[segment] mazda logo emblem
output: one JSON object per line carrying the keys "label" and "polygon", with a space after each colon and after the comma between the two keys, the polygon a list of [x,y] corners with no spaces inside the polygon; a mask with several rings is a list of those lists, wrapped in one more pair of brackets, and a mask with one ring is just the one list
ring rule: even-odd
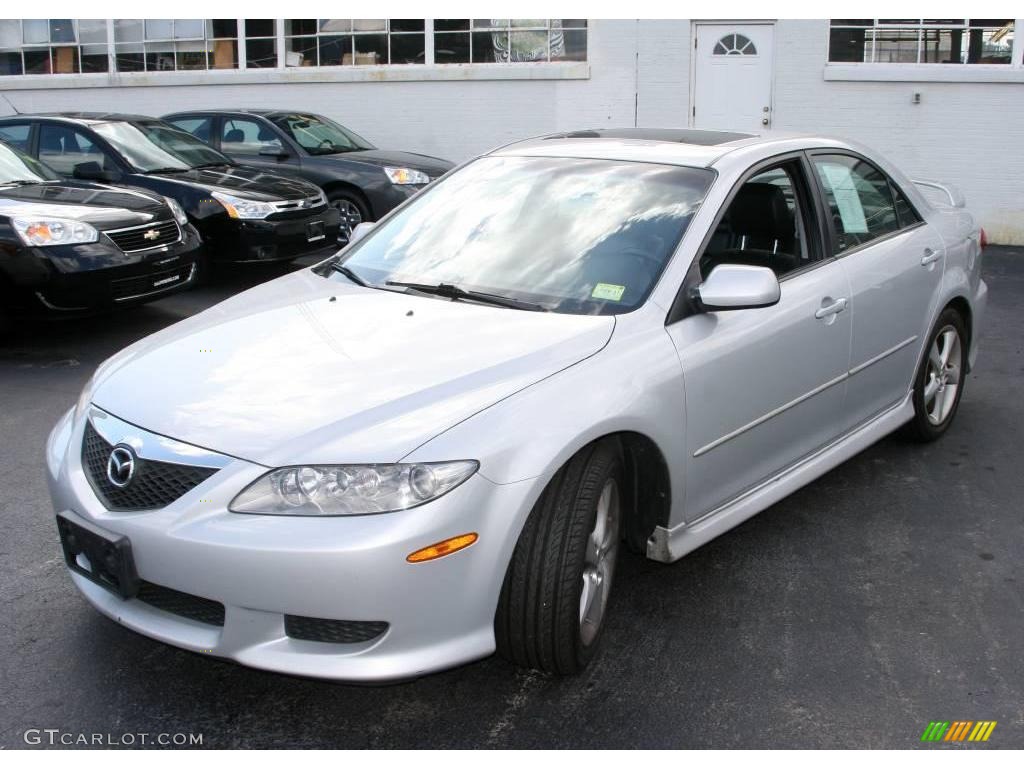
{"label": "mazda logo emblem", "polygon": [[131,481],[134,475],[136,457],[134,452],[129,446],[119,445],[112,450],[107,463],[107,478],[116,488],[125,488]]}
{"label": "mazda logo emblem", "polygon": [[151,229],[146,231],[143,235],[144,238],[151,241],[157,239],[159,236],[159,231],[155,229]]}

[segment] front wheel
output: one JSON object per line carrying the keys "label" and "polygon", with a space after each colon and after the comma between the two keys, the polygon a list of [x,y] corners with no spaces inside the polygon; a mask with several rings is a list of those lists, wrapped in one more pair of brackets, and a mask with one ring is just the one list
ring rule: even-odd
{"label": "front wheel", "polygon": [[604,440],[580,452],[552,478],[531,513],[520,536],[505,578],[494,622],[498,653],[517,665],[557,674],[573,674],[583,669],[595,653],[605,624],[606,611],[618,555],[622,515],[623,471],[617,443]]}
{"label": "front wheel", "polygon": [[340,191],[329,194],[328,205],[339,211],[341,218],[338,239],[338,243],[345,243],[349,241],[352,230],[360,223],[368,220],[369,215],[362,201],[353,193]]}
{"label": "front wheel", "polygon": [[922,441],[932,441],[943,435],[954,419],[962,395],[966,377],[965,371],[967,359],[967,334],[961,315],[952,308],[945,310],[940,316],[929,339],[926,355],[922,362],[914,382],[913,399],[915,413],[914,418],[908,426],[912,436]]}

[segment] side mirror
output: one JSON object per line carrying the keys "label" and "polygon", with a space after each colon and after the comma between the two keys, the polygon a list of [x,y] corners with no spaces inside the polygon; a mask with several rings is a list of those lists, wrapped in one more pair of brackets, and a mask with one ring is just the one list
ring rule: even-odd
{"label": "side mirror", "polygon": [[110,182],[116,181],[121,177],[118,172],[104,170],[98,162],[94,161],[90,161],[76,164],[73,168],[73,178],[83,180],[90,180]]}
{"label": "side mirror", "polygon": [[270,145],[260,149],[258,154],[263,157],[273,158],[279,160],[286,159],[289,155],[282,147]]}
{"label": "side mirror", "polygon": [[376,222],[368,222],[364,221],[356,225],[351,232],[349,238],[349,245],[356,243],[364,237],[376,226]]}
{"label": "side mirror", "polygon": [[712,311],[757,308],[771,306],[780,301],[781,291],[777,277],[771,269],[764,267],[733,264],[722,264],[714,268],[708,277],[696,290],[697,297],[704,309]]}

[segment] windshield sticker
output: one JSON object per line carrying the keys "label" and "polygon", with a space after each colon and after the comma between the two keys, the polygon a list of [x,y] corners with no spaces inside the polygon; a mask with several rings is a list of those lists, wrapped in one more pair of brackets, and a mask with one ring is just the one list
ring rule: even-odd
{"label": "windshield sticker", "polygon": [[592,298],[601,300],[616,301],[620,301],[625,290],[625,286],[612,284],[598,283],[592,292]]}
{"label": "windshield sticker", "polygon": [[868,229],[865,215],[857,189],[850,169],[844,165],[822,163],[820,166],[827,180],[838,209],[845,234],[868,234]]}

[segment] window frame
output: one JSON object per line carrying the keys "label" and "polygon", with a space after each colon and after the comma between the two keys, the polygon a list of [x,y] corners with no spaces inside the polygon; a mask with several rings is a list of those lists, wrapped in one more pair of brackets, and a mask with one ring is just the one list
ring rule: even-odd
{"label": "window frame", "polygon": [[777,277],[780,285],[792,278],[804,275],[837,260],[836,256],[831,254],[829,234],[824,227],[824,214],[823,201],[811,175],[814,169],[806,152],[801,149],[771,156],[755,163],[744,171],[730,189],[703,237],[690,263],[665,320],[666,327],[701,312],[695,301],[695,290],[703,281],[700,271],[700,262],[721,222],[742,186],[757,175],[781,166],[795,164],[798,168],[800,178],[796,179],[795,191],[805,206],[806,245],[820,257],[801,267]]}
{"label": "window frame", "polygon": [[[823,215],[828,210],[827,194],[814,164],[814,158],[818,156],[847,156],[866,163],[877,171],[887,182],[897,223],[897,229],[845,250],[838,251],[839,235],[830,214],[823,219],[827,223],[826,234],[833,258],[842,259],[880,243],[902,235],[925,224],[926,220],[918,208],[914,206],[901,187],[894,182],[890,175],[880,168],[876,162],[853,150],[833,148],[817,148],[806,152],[811,171],[813,171],[812,182],[816,189]],[[918,221],[904,227],[901,222],[893,193],[894,189],[900,191],[909,206],[918,217]]]}

